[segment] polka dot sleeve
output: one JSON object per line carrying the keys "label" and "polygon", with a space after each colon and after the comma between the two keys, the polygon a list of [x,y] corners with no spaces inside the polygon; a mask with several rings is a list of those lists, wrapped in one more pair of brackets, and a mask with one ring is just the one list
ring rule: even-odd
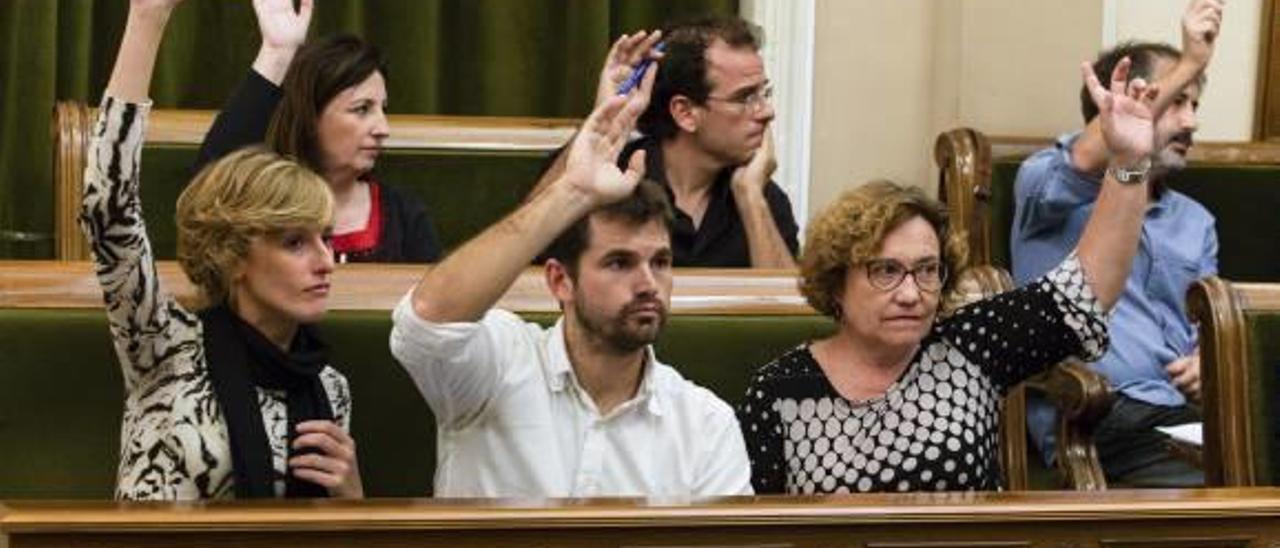
{"label": "polka dot sleeve", "polygon": [[786,472],[784,454],[784,442],[777,397],[777,375],[787,357],[774,362],[760,368],[754,376],[745,396],[736,411],[750,460],[752,484],[755,494],[781,494],[786,492]]}
{"label": "polka dot sleeve", "polygon": [[1109,346],[1105,315],[1087,283],[1080,263],[1074,253],[1041,278],[1015,290],[963,307],[936,327],[940,334],[971,361],[982,364],[994,381],[1005,389],[1071,356],[1088,361],[1099,359]]}

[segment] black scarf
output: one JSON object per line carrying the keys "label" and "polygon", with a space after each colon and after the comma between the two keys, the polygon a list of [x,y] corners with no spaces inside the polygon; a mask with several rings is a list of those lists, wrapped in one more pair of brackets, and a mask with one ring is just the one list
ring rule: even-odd
{"label": "black scarf", "polygon": [[[210,377],[228,429],[237,498],[270,498],[275,496],[274,487],[275,470],[256,388],[286,392],[289,457],[315,451],[305,450],[295,453],[291,444],[297,436],[297,423],[309,420],[333,420],[333,412],[319,373],[327,364],[326,348],[310,326],[300,326],[287,354],[222,304],[202,311],[199,315],[204,327],[203,340]],[[328,497],[325,487],[288,475],[286,481],[286,497]]]}

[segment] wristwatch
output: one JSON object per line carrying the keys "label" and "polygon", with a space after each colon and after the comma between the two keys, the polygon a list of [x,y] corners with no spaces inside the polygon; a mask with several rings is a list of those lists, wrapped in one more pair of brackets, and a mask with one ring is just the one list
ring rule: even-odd
{"label": "wristwatch", "polygon": [[1146,181],[1146,178],[1151,168],[1152,162],[1149,157],[1145,157],[1140,161],[1134,164],[1127,166],[1112,166],[1108,168],[1108,171],[1117,182],[1127,185],[1138,184]]}

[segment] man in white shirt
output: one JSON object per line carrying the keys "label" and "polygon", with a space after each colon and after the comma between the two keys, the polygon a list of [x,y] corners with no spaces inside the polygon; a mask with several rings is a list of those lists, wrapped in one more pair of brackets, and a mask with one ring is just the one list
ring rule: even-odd
{"label": "man in white shirt", "polygon": [[[664,325],[672,282],[671,211],[663,190],[652,182],[641,182],[644,154],[635,154],[624,174],[614,163],[648,98],[655,72],[650,68],[639,91],[609,99],[596,108],[569,149],[566,170],[552,185],[438,264],[396,308],[390,346],[436,414],[438,433],[436,495],[501,497],[680,496],[750,494],[750,471],[742,436],[731,408],[709,391],[693,384],[655,358],[651,345]],[[565,314],[548,330],[493,306],[535,256],[550,244],[544,278]]]}

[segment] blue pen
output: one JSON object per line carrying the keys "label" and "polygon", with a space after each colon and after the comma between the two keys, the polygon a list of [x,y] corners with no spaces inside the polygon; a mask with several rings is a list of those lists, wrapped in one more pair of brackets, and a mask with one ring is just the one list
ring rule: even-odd
{"label": "blue pen", "polygon": [[[636,64],[632,72],[624,83],[619,86],[617,94],[621,95],[625,95],[637,87],[641,82],[646,71],[653,64],[653,59],[647,56]],[[653,48],[653,52],[662,53],[665,48],[665,42],[660,42]]]}

